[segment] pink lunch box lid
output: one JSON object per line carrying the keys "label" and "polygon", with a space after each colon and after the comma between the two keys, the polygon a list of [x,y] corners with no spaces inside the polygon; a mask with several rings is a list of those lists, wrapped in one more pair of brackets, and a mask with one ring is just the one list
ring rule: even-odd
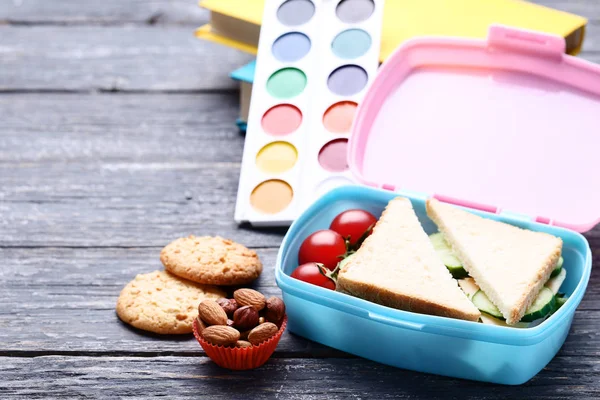
{"label": "pink lunch box lid", "polygon": [[348,148],[348,163],[357,180],[367,185],[394,190],[424,193],[455,204],[497,213],[501,210],[524,215],[537,221],[584,232],[594,227],[600,220],[600,191],[597,156],[600,143],[600,66],[566,54],[564,38],[496,25],[490,27],[487,40],[431,37],[416,38],[406,42],[382,65],[357,111]]}

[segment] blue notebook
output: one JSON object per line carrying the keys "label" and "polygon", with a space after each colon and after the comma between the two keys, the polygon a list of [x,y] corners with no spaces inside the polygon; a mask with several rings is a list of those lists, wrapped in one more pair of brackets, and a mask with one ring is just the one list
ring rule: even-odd
{"label": "blue notebook", "polygon": [[256,60],[254,60],[249,63],[237,69],[230,73],[230,77],[235,80],[240,82],[240,113],[236,123],[241,131],[245,132],[249,109],[251,93],[252,91],[252,84],[254,79]]}
{"label": "blue notebook", "polygon": [[247,126],[247,121],[245,121],[240,118],[239,117],[236,121],[236,124],[240,130],[241,131],[246,132]]}
{"label": "blue notebook", "polygon": [[249,83],[253,83],[255,71],[256,61],[255,59],[247,64],[237,69],[230,73],[230,77],[235,80]]}

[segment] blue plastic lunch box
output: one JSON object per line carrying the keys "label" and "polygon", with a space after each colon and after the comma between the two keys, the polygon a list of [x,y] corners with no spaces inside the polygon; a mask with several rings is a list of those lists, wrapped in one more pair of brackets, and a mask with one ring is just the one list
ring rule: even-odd
{"label": "blue plastic lunch box", "polygon": [[464,208],[483,217],[505,222],[528,229],[548,233],[562,238],[564,265],[568,275],[560,290],[570,298],[554,315],[535,327],[523,329],[488,325],[480,323],[403,311],[383,306],[348,295],[307,283],[290,277],[291,272],[298,266],[298,253],[300,245],[309,234],[320,229],[327,229],[335,216],[346,209],[357,208],[367,210],[378,218],[390,199],[399,195],[409,198],[427,234],[438,230],[426,214],[425,207],[426,196],[405,192],[349,185],[336,188],[322,196],[292,223],[283,241],[278,255],[276,269],[276,283],[282,290],[288,316],[288,328],[290,332],[333,348],[381,363],[405,369],[459,378],[512,385],[522,384],[532,378],[551,361],[563,344],[568,334],[575,311],[582,299],[590,277],[592,256],[587,240],[577,232],[520,218],[510,214],[496,214]]}

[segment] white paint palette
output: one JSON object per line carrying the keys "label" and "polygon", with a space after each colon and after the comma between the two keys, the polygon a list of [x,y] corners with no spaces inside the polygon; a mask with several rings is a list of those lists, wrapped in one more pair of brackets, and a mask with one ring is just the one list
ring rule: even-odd
{"label": "white paint palette", "polygon": [[381,24],[384,0],[266,0],[261,29],[236,206],[235,219],[238,223],[247,222],[255,226],[288,226],[309,205],[319,196],[337,186],[355,183],[347,165],[347,143],[356,108],[377,71],[380,47]]}

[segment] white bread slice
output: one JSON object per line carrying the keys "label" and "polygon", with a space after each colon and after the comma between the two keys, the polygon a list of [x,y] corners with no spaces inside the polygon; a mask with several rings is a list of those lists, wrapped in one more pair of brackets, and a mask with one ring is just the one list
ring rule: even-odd
{"label": "white bread slice", "polygon": [[472,298],[476,292],[481,289],[479,287],[471,277],[466,277],[468,278],[459,279],[458,282],[459,286],[467,296],[469,299],[473,299]]}
{"label": "white bread slice", "polygon": [[372,233],[363,243],[357,251],[339,270],[336,290],[383,305],[412,312],[476,321],[481,315],[479,311],[465,295],[438,256],[432,244],[415,214],[409,199],[399,197],[391,200],[373,229]]}
{"label": "white bread slice", "polygon": [[548,234],[527,230],[505,223],[481,217],[449,204],[443,203],[435,199],[429,199],[426,203],[428,216],[433,220],[469,274],[481,288],[493,304],[497,306],[509,326],[519,322],[548,279],[560,256],[562,249],[562,239]]}

